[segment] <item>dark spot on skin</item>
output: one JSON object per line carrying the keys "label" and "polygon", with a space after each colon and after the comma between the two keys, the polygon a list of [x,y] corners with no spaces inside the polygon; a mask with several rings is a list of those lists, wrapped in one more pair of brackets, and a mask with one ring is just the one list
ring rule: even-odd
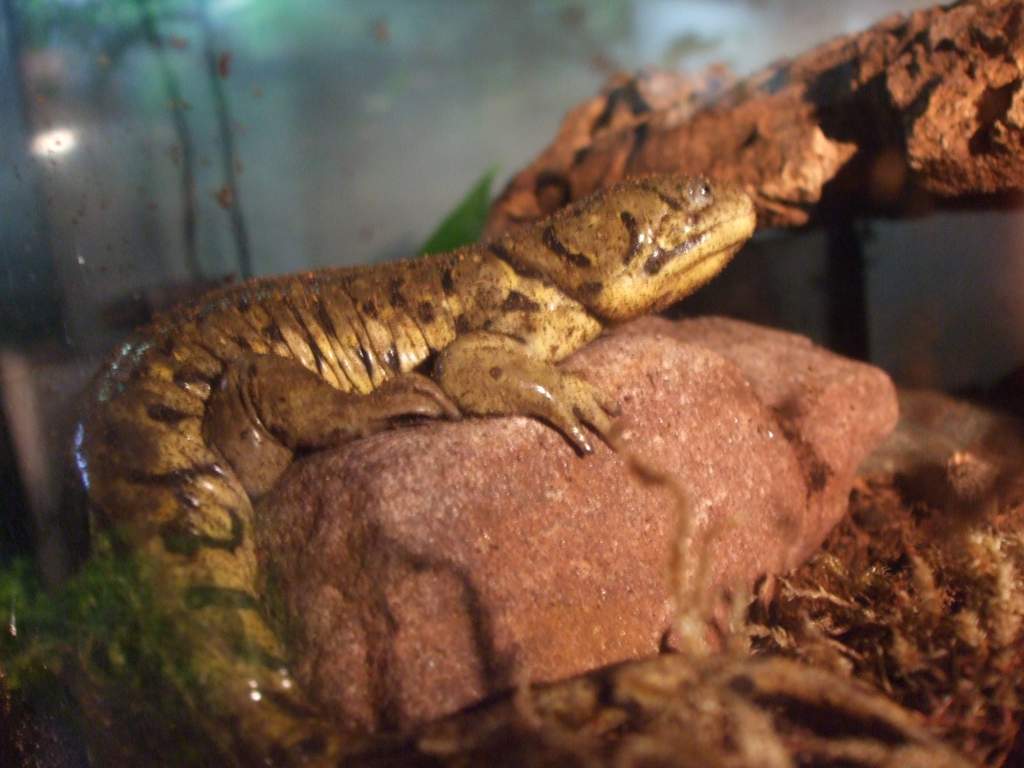
{"label": "dark spot on skin", "polygon": [[447,268],[442,271],[441,284],[443,290],[446,295],[452,295],[455,291],[455,285],[452,274],[451,268]]}
{"label": "dark spot on skin", "polygon": [[584,269],[590,268],[592,264],[589,258],[585,254],[570,251],[560,240],[554,230],[554,226],[550,225],[543,231],[543,242],[550,250],[564,259],[577,268]]}
{"label": "dark spot on skin", "polygon": [[361,308],[362,312],[368,317],[375,319],[377,318],[377,309],[373,301],[366,301],[362,303]]}
{"label": "dark spot on skin", "polygon": [[495,366],[489,369],[489,374],[493,380],[499,380],[503,376],[503,372],[502,368],[498,366]]}
{"label": "dark spot on skin", "polygon": [[665,252],[658,248],[652,254],[645,263],[643,268],[646,273],[650,275],[656,275],[664,266],[668,259]]}
{"label": "dark spot on skin", "polygon": [[424,301],[419,304],[418,309],[418,316],[421,322],[425,324],[433,323],[435,319],[435,311],[432,305],[428,302]]}
{"label": "dark spot on skin", "polygon": [[322,302],[318,299],[314,297],[314,313],[324,332],[330,336],[336,339],[337,335],[334,324]]}
{"label": "dark spot on skin", "polygon": [[508,261],[512,258],[511,254],[505,246],[499,243],[490,243],[487,247],[492,254],[503,261]]}
{"label": "dark spot on skin", "polygon": [[199,500],[192,494],[184,490],[180,489],[175,494],[177,498],[182,504],[184,506],[190,509],[198,509],[200,505]]}
{"label": "dark spot on skin", "polygon": [[175,343],[174,339],[170,337],[163,338],[157,347],[158,351],[166,357],[173,357],[175,347]]}
{"label": "dark spot on skin", "polygon": [[185,601],[187,606],[192,609],[197,609],[211,606],[259,611],[260,607],[259,602],[254,596],[242,590],[211,585],[195,585],[188,588],[185,593]]}
{"label": "dark spot on skin", "polygon": [[547,279],[537,270],[522,263],[505,247],[497,243],[488,245],[489,251],[495,256],[504,262],[513,269],[518,276],[526,280],[539,280],[545,284],[549,284]]}
{"label": "dark spot on skin", "polygon": [[356,353],[363,365],[371,381],[373,380],[374,368],[373,362],[366,350],[361,345],[356,348]]}
{"label": "dark spot on skin", "polygon": [[738,675],[728,682],[728,686],[731,690],[743,696],[748,696],[756,690],[756,686],[751,678],[745,675]]}
{"label": "dark spot on skin", "polygon": [[463,315],[461,314],[455,318],[455,329],[458,334],[467,334],[470,330],[470,325],[468,319]]}
{"label": "dark spot on skin", "polygon": [[231,526],[231,530],[227,537],[219,538],[200,533],[193,523],[184,516],[177,517],[160,526],[160,535],[166,550],[171,553],[192,557],[202,548],[213,548],[233,552],[241,545],[244,535],[244,526],[240,517],[236,510],[228,509]]}
{"label": "dark spot on skin", "polygon": [[534,188],[534,194],[543,213],[549,213],[562,207],[572,199],[570,180],[560,173],[552,171],[541,171],[536,178]]}
{"label": "dark spot on skin", "polygon": [[703,242],[706,236],[704,233],[696,237],[689,238],[679,245],[672,249],[665,251],[659,248],[655,250],[645,263],[643,269],[649,275],[656,275],[673,259],[688,252]]}
{"label": "dark spot on skin", "polygon": [[402,282],[401,278],[393,278],[389,284],[389,299],[392,306],[397,309],[404,309],[406,306],[406,302],[404,297],[401,292]]}
{"label": "dark spot on skin", "polygon": [[642,244],[640,238],[641,233],[635,218],[632,214],[627,211],[620,212],[620,219],[627,231],[629,239],[629,244],[626,252],[623,257],[623,262],[626,266],[637,256],[641,249]]}
{"label": "dark spot on skin", "polygon": [[298,327],[304,335],[306,342],[314,357],[318,373],[323,376],[324,370],[329,368],[329,364],[311,332],[309,327],[304,319],[305,315],[297,310],[290,300],[285,300],[285,306],[294,319]]}
{"label": "dark spot on skin", "polygon": [[189,417],[189,415],[172,407],[162,404],[152,404],[147,407],[147,415],[155,421],[170,424],[175,424]]}
{"label": "dark spot on skin", "polygon": [[588,680],[588,684],[592,684],[595,688],[594,692],[596,701],[599,707],[596,711],[603,711],[607,709],[621,708],[622,696],[618,693],[619,687],[613,680],[607,669],[595,674]]}
{"label": "dark spot on skin", "polygon": [[276,424],[278,425],[270,425],[265,427],[274,440],[285,446],[289,446],[289,435],[282,425]]}
{"label": "dark spot on skin", "polygon": [[687,200],[682,200],[667,193],[652,184],[643,185],[647,190],[654,194],[664,203],[673,210],[677,211],[687,209],[696,211],[704,209],[713,202],[713,190],[709,182],[705,179],[699,179],[687,186],[686,193]]}
{"label": "dark spot on skin", "polygon": [[276,323],[272,321],[265,326],[264,326],[261,332],[265,337],[275,342],[286,343],[282,331]]}
{"label": "dark spot on skin", "polygon": [[540,305],[519,291],[511,290],[507,296],[502,306],[503,311],[512,311],[535,312],[540,310]]}
{"label": "dark spot on skin", "polygon": [[174,372],[173,379],[175,383],[182,388],[187,388],[192,385],[203,384],[209,385],[213,382],[211,378],[192,368],[185,368]]}
{"label": "dark spot on skin", "polygon": [[659,190],[653,190],[662,201],[671,209],[677,211],[681,210],[684,206],[682,201]]}
{"label": "dark spot on skin", "polygon": [[[305,705],[293,697],[282,692],[271,689],[262,689],[263,694],[266,699],[273,701],[276,706],[284,711],[288,712],[296,718],[310,718],[317,714],[312,708]],[[308,743],[309,755],[320,754],[316,750],[322,750],[325,745],[322,737],[312,736],[294,746],[307,754],[300,745]],[[287,761],[279,764],[282,766],[295,765],[294,761]]]}
{"label": "dark spot on skin", "polygon": [[424,375],[429,376],[435,368],[439,355],[438,349],[431,349],[428,353],[413,370]]}
{"label": "dark spot on skin", "polygon": [[603,283],[599,281],[590,281],[580,284],[577,290],[578,295],[582,298],[592,298],[601,293],[603,289]]}
{"label": "dark spot on skin", "polygon": [[571,165],[574,167],[583,164],[590,155],[592,147],[588,146],[584,146],[576,150],[573,156]]}
{"label": "dark spot on skin", "polygon": [[322,352],[319,347],[311,337],[308,340],[309,347],[312,351],[317,368],[318,373],[322,376],[327,365],[327,361],[324,357]]}
{"label": "dark spot on skin", "polygon": [[400,365],[399,356],[395,345],[393,341],[391,345],[384,355],[384,361],[386,365],[396,372],[400,372]]}
{"label": "dark spot on skin", "polygon": [[137,380],[143,377],[144,371],[147,370],[145,366],[139,365],[133,365],[129,371],[128,369],[127,376],[128,380],[133,381]]}

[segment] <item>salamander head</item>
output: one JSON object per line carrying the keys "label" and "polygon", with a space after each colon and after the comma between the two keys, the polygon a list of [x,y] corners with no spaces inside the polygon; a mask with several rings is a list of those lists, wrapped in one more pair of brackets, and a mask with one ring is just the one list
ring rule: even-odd
{"label": "salamander head", "polygon": [[619,321],[661,309],[690,294],[714,277],[754,232],[756,221],[755,209],[749,197],[738,187],[701,178],[668,176],[650,176],[626,181],[582,200],[555,215],[539,232],[547,263],[537,266],[564,290],[605,321]]}

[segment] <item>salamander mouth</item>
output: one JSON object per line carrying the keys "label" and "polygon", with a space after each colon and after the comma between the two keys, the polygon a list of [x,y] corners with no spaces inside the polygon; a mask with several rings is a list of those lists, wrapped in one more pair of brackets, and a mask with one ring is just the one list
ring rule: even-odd
{"label": "salamander mouth", "polygon": [[704,232],[697,237],[689,238],[678,246],[669,250],[656,249],[648,258],[642,268],[646,274],[653,276],[658,274],[670,261],[695,249],[707,240],[708,232]]}
{"label": "salamander mouth", "polygon": [[745,243],[753,233],[756,225],[756,218],[752,206],[739,214],[719,221],[695,237],[690,238],[675,248],[666,251],[659,248],[649,256],[643,267],[645,273],[652,276],[656,275],[673,260],[699,249],[709,242],[720,243],[718,247],[709,250],[690,260],[681,271],[688,272],[699,268],[710,260],[723,254],[737,249]]}

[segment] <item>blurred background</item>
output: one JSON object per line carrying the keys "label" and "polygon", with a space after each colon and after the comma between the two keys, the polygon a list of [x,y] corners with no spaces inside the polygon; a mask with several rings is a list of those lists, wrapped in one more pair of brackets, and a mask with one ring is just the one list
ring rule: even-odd
{"label": "blurred background", "polygon": [[[63,497],[77,396],[108,351],[155,311],[227,279],[412,256],[447,212],[488,169],[496,166],[498,187],[551,140],[566,109],[595,93],[611,73],[653,65],[699,71],[721,62],[740,75],[896,12],[932,4],[883,0],[823,3],[818,0],[620,0],[616,2],[403,0],[358,3],[321,0],[0,0],[0,488],[0,557],[34,552],[50,580],[65,572],[84,535],[81,518]],[[823,283],[828,279],[827,236],[821,231],[764,233],[695,308],[759,319],[866,357],[885,368],[902,384],[965,392],[992,389],[1024,360],[1024,260],[1019,213],[940,213],[920,220],[858,222],[865,261],[862,331],[852,351],[837,335]]]}

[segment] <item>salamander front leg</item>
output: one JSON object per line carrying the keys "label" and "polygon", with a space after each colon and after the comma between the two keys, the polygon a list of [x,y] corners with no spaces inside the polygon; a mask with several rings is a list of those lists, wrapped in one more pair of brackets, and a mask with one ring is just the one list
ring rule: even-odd
{"label": "salamander front leg", "polygon": [[581,453],[590,453],[594,449],[583,425],[587,425],[606,440],[611,427],[611,419],[618,411],[617,405],[597,388],[578,376],[561,370],[549,363],[531,356],[526,345],[507,335],[480,331],[461,336],[445,349],[438,358],[435,376],[444,391],[464,412],[479,415],[530,415],[554,425]]}
{"label": "salamander front leg", "polygon": [[340,392],[294,360],[272,355],[250,355],[230,363],[209,403],[203,429],[207,441],[217,446],[239,476],[247,492],[254,497],[268,491],[291,462],[295,451],[333,447],[388,429],[399,420],[410,417],[459,418],[459,409],[432,380],[419,374],[408,373],[389,381],[368,395]]}

